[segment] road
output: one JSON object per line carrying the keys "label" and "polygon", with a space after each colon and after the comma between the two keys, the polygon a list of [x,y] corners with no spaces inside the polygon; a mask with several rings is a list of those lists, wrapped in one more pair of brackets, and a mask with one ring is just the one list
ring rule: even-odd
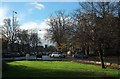
{"label": "road", "polygon": [[[70,61],[75,60],[88,61],[98,61],[99,62],[100,61],[99,58],[94,58],[90,57],[85,59],[77,58],[70,57],[62,58],[51,58],[48,56],[44,56],[46,55],[42,56],[42,59],[38,58],[37,59],[38,60],[57,60]],[[105,58],[104,61],[104,62],[109,63],[113,63],[118,64],[118,59],[116,58],[112,59],[112,58],[107,59],[109,58]],[[24,57],[17,57],[13,58],[3,58],[3,60],[26,60],[26,58]],[[36,57],[37,56],[31,56],[27,59],[32,60],[36,60]]]}

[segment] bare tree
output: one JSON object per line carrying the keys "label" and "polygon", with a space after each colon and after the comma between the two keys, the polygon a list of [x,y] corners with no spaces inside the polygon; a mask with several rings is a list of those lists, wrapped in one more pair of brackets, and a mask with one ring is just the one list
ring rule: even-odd
{"label": "bare tree", "polygon": [[61,50],[65,47],[67,40],[66,26],[67,27],[68,27],[70,23],[69,24],[70,20],[69,22],[70,18],[69,19],[68,15],[66,15],[64,11],[57,11],[55,15],[53,16],[54,15],[50,16],[49,20],[50,19],[48,22],[47,22],[50,27],[51,28],[47,30],[48,34],[48,35],[51,39],[52,41],[56,43],[58,47],[63,48]]}
{"label": "bare tree", "polygon": [[[22,52],[29,52],[30,50],[28,49],[30,45],[30,35],[28,34],[28,30],[21,30],[17,33],[17,37],[18,37],[19,43],[21,45],[20,48]],[[25,45],[27,45],[26,47]],[[26,51],[25,49],[27,49]],[[27,48],[26,48],[27,47]]]}
{"label": "bare tree", "polygon": [[41,39],[39,38],[37,33],[31,33],[30,37],[31,45],[34,49],[34,53],[36,49],[36,52],[38,52],[37,46],[38,47],[41,43]]}
{"label": "bare tree", "polygon": [[15,18],[14,27],[11,22],[12,22],[11,19],[4,19],[3,23],[5,24],[2,26],[2,37],[3,37],[8,40],[8,44],[11,44],[11,51],[13,48],[12,44],[16,42],[17,41],[17,37],[16,34],[19,29],[18,27],[20,26],[18,24]]}
{"label": "bare tree", "polygon": [[117,28],[115,16],[116,16],[117,8],[116,3],[105,2],[101,2],[95,3],[91,2],[93,3],[80,3],[80,5],[84,11],[90,15],[91,15],[91,19],[86,19],[90,21],[91,21],[93,25],[93,30],[92,28],[93,33],[93,37],[92,37],[94,44],[95,47],[98,51],[100,55],[100,59],[102,64],[102,68],[105,68],[103,60],[103,56],[104,48],[107,46],[111,46],[111,44],[113,45],[112,41],[114,40],[115,41],[117,36],[116,35],[117,31],[116,27]]}

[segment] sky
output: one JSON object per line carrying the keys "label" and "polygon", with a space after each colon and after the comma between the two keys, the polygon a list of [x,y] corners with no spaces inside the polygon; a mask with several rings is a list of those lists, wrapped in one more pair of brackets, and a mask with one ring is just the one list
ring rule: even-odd
{"label": "sky", "polygon": [[18,21],[19,21],[20,27],[22,29],[30,30],[33,29],[31,30],[37,29],[38,31],[39,37],[41,37],[43,45],[44,44],[48,44],[48,42],[44,40],[44,36],[46,32],[46,28],[47,30],[50,26],[49,27],[46,23],[46,20],[48,20],[50,15],[55,13],[55,12],[60,10],[64,10],[67,12],[65,13],[70,13],[75,9],[79,7],[79,6],[78,2],[1,2],[0,5],[0,25],[2,25],[3,19],[8,18],[12,18],[13,12],[14,11],[15,11],[18,13],[14,15],[16,16]]}

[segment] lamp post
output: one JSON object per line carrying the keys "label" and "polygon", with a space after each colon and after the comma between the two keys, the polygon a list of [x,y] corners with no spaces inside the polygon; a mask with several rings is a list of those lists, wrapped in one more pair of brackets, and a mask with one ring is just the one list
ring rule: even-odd
{"label": "lamp post", "polygon": [[15,14],[17,14],[17,12],[13,11],[13,15],[12,22],[12,26],[13,30],[12,28],[13,34],[13,36],[15,31],[16,25],[16,19]]}
{"label": "lamp post", "polygon": [[12,24],[12,38],[11,42],[12,44],[11,43],[12,47],[11,45],[12,49],[11,47],[12,51],[14,50],[13,43],[14,45],[14,40],[15,30],[16,26],[15,28],[16,24],[16,22],[15,15],[13,15],[18,13],[14,11],[13,12]]}
{"label": "lamp post", "polygon": [[17,14],[17,12],[13,11],[13,24],[12,23],[13,27],[15,27],[16,19],[15,15],[14,14]]}

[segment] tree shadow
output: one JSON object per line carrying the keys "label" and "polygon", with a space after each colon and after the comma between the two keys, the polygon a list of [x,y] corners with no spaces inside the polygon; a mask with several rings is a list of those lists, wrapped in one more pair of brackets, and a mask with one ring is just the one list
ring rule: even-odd
{"label": "tree shadow", "polygon": [[1,79],[49,79],[47,78],[52,79],[63,79],[61,78],[66,79],[75,79],[86,78],[90,78],[95,79],[93,78],[97,79],[95,78],[99,79],[100,77],[100,79],[106,77],[110,77],[104,74],[98,73],[97,73],[89,71],[83,71],[85,70],[78,71],[68,70],[58,69],[52,68],[54,69],[50,69],[40,68],[42,67],[38,68],[34,68],[26,66],[20,65],[8,65],[7,69],[4,71],[2,76],[4,77]]}

